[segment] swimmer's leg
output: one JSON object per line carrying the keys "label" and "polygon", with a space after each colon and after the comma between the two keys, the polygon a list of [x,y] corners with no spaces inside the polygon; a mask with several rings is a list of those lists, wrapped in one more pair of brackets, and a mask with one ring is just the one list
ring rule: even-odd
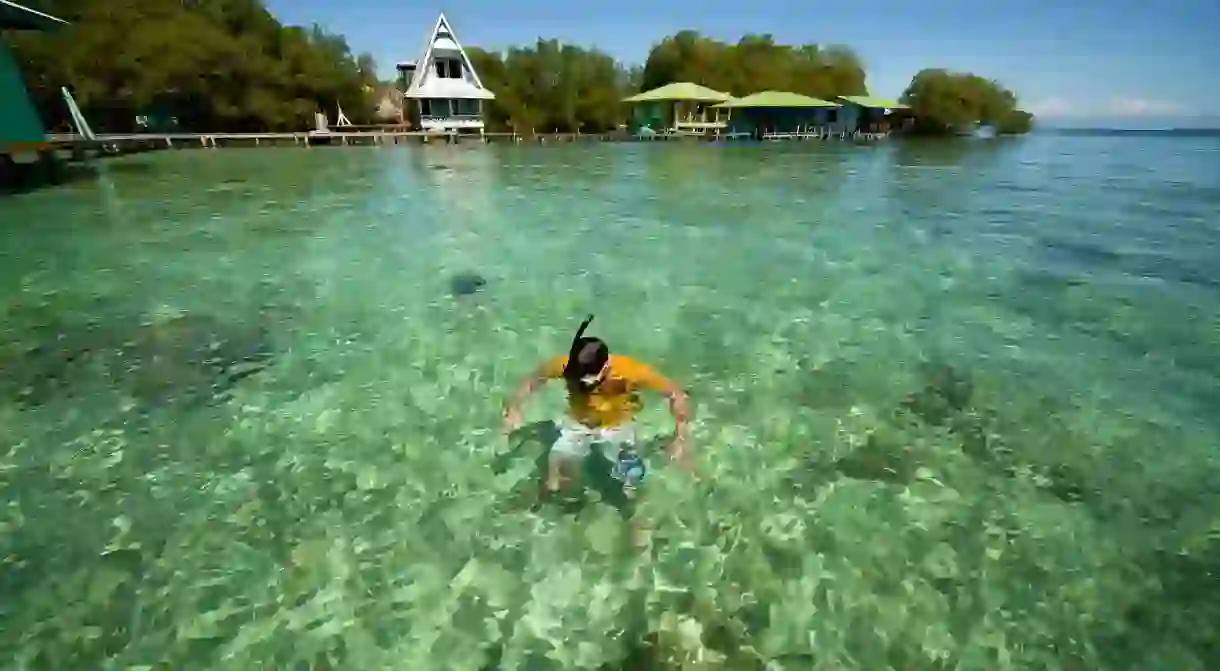
{"label": "swimmer's leg", "polygon": [[549,451],[547,474],[544,485],[547,492],[557,492],[566,484],[575,478],[584,460],[588,455],[595,434],[589,429],[565,417],[558,424],[561,433]]}
{"label": "swimmer's leg", "polygon": [[637,445],[638,432],[633,423],[619,426],[603,428],[599,431],[595,441],[601,446],[600,453],[609,461],[612,476],[620,486],[627,499],[631,498],[642,482],[646,466],[638,452]]}
{"label": "swimmer's leg", "polygon": [[603,446],[602,454],[612,463],[611,467],[622,488],[622,499],[618,507],[627,525],[628,532],[633,546],[641,549],[647,547],[650,539],[650,530],[645,520],[637,512],[646,466],[637,448],[638,431],[633,423],[616,427],[603,429],[597,439]]}

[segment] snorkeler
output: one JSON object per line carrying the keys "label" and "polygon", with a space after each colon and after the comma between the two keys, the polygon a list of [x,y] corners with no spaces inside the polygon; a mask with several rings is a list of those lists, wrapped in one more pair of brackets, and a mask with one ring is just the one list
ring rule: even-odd
{"label": "snorkeler", "polygon": [[611,355],[605,342],[595,337],[583,337],[593,318],[591,314],[580,326],[572,342],[569,354],[545,361],[513,394],[503,411],[506,429],[511,431],[521,425],[521,406],[527,397],[549,380],[564,378],[568,392],[568,413],[560,422],[560,436],[551,448],[545,485],[549,492],[559,491],[562,480],[569,480],[594,443],[617,448],[616,452],[602,452],[614,465],[615,476],[623,482],[625,491],[630,495],[644,475],[644,462],[635,451],[636,431],[632,421],[642,405],[638,392],[646,388],[668,395],[670,410],[676,425],[674,438],[666,450],[671,458],[685,465],[689,409],[688,397],[683,390],[645,364],[624,355]]}

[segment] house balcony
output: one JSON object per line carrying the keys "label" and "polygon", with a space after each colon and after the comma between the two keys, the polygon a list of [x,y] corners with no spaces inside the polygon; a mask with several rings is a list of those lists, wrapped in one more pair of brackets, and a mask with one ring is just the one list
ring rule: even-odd
{"label": "house balcony", "polygon": [[420,126],[423,131],[428,132],[475,131],[481,131],[485,126],[484,121],[481,115],[430,115],[420,117]]}
{"label": "house balcony", "polygon": [[714,109],[705,103],[681,103],[674,104],[672,128],[677,131],[698,133],[715,132],[721,131],[727,128],[731,112],[727,110]]}

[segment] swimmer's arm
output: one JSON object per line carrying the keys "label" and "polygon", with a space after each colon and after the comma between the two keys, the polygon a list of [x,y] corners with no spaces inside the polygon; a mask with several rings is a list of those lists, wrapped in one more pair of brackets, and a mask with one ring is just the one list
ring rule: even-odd
{"label": "swimmer's arm", "polygon": [[675,383],[656,372],[644,367],[641,381],[647,386],[669,398],[669,406],[670,412],[675,422],[675,437],[669,447],[671,456],[678,457],[684,449],[687,442],[689,423],[691,416],[689,395]]}
{"label": "swimmer's arm", "polygon": [[526,399],[543,386],[548,381],[562,376],[563,367],[566,362],[566,357],[559,357],[544,362],[524,380],[514,391],[505,406],[504,415],[506,419],[518,415]]}
{"label": "swimmer's arm", "polygon": [[675,421],[675,449],[679,449],[686,439],[689,425],[690,413],[689,396],[679,387],[672,383],[668,383],[665,388],[659,390],[669,398],[669,404],[670,412]]}

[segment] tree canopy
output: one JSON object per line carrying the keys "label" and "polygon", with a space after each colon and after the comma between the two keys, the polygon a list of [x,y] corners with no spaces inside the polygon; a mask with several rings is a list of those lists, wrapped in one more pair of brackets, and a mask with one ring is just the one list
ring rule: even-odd
{"label": "tree canopy", "polygon": [[679,81],[691,81],[738,96],[767,89],[782,90],[825,98],[866,93],[864,69],[859,58],[847,47],[809,44],[795,47],[776,43],[770,35],[746,35],[734,45],[707,38],[694,31],[682,31],[655,44],[642,67],[628,67],[598,49],[566,44],[553,40],[540,40],[533,46],[506,49],[502,54],[472,47],[466,51],[485,85],[498,96],[489,109],[489,124],[497,129],[508,129],[569,132],[579,130],[594,132],[611,130],[624,120],[627,111],[621,100],[634,93]]}
{"label": "tree canopy", "polygon": [[[12,42],[43,116],[53,127],[68,118],[58,88],[67,84],[95,128],[113,132],[132,131],[137,115],[172,114],[186,131],[290,131],[312,126],[312,114],[322,110],[333,117],[337,102],[356,124],[395,119],[385,87],[378,83],[372,57],[354,54],[344,38],[318,27],[284,26],[257,0],[30,0],[34,7],[70,21],[72,25],[52,33],[16,33],[5,36]],[[674,82],[689,81],[738,96],[765,90],[787,91],[827,99],[868,93],[863,62],[849,47],[832,44],[783,45],[768,35],[749,34],[730,44],[685,29],[654,44],[642,66],[627,66],[600,49],[543,39],[500,51],[470,48],[466,51],[484,84],[497,95],[487,106],[488,129],[547,132],[604,132],[620,126],[629,111],[622,98]],[[943,134],[985,123],[1004,133],[1027,132],[1032,126],[1033,116],[1016,108],[1016,95],[998,83],[973,74],[927,68],[914,77],[902,100],[914,108],[918,132]]]}
{"label": "tree canopy", "polygon": [[199,130],[249,131],[298,129],[311,125],[312,114],[322,110],[333,116],[337,102],[356,123],[369,119],[374,111],[375,64],[369,55],[354,55],[343,37],[316,27],[282,26],[258,0],[48,0],[29,4],[72,23],[52,33],[16,33],[8,35],[23,66],[33,97],[53,126],[68,117],[59,95],[59,86],[68,84],[83,112],[97,127],[112,131],[131,130],[137,116],[154,110],[176,116],[184,128]]}
{"label": "tree canopy", "polygon": [[861,95],[867,93],[865,70],[859,57],[846,46],[808,44],[797,46],[777,44],[771,35],[746,35],[735,44],[724,43],[687,30],[666,38],[652,48],[644,65],[641,84],[647,90],[678,81],[689,81],[738,96],[765,90],[787,91],[827,99],[842,95]]}
{"label": "tree canopy", "polygon": [[915,131],[922,134],[949,134],[969,131],[980,125],[993,127],[1000,134],[1020,134],[1032,130],[1033,114],[1017,109],[1017,95],[998,82],[970,73],[953,72],[943,69],[924,69],[916,74],[902,96],[901,102],[911,106],[915,122]]}
{"label": "tree canopy", "polygon": [[467,49],[467,54],[484,85],[497,95],[488,108],[488,124],[495,130],[507,130],[549,132],[602,132],[616,128],[623,115],[622,99],[630,88],[630,78],[627,71],[609,55],[601,51],[551,40],[539,40],[532,46],[511,48],[501,53],[475,48]]}

